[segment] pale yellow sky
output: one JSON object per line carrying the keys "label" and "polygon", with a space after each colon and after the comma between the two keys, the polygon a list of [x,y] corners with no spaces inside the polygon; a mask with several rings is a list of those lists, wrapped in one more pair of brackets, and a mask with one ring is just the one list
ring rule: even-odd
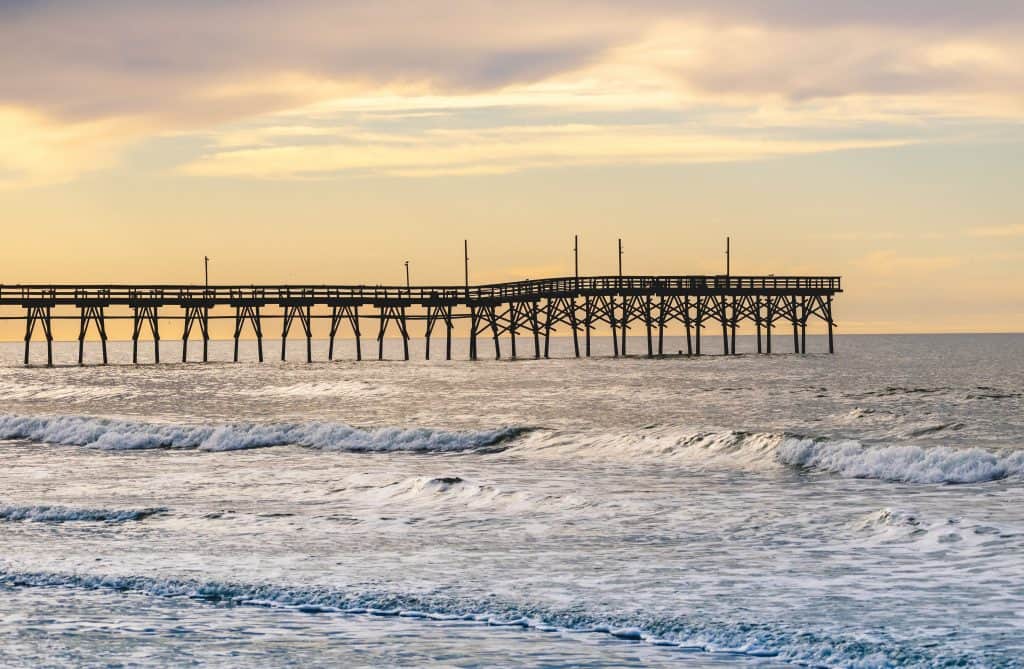
{"label": "pale yellow sky", "polygon": [[735,273],[842,274],[847,291],[836,305],[842,332],[1024,331],[1024,205],[1018,191],[1024,175],[1024,11],[1013,3],[937,3],[912,0],[886,10],[873,3],[744,2],[534,3],[374,3],[370,8],[324,3],[125,3],[20,3],[0,10],[0,202],[4,222],[0,282],[200,282],[203,254],[210,255],[213,282],[400,283],[408,259],[416,282],[460,283],[462,238],[469,238],[474,282],[572,273],[572,234],[581,235],[583,273],[614,273],[616,237],[624,238],[626,272],[684,274],[722,271],[722,239],[733,236]]}

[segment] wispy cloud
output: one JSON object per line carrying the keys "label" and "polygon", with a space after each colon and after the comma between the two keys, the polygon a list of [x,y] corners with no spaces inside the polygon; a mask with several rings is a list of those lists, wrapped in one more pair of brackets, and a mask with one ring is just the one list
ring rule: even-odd
{"label": "wispy cloud", "polygon": [[[318,143],[296,143],[297,135],[274,128],[244,136],[228,135],[227,148],[220,148],[180,168],[181,173],[194,176],[271,178],[307,178],[351,172],[410,177],[446,175],[506,173],[525,169],[577,165],[718,162],[761,159],[787,155],[902,145],[900,140],[806,140],[790,137],[732,137],[693,133],[673,127],[564,125],[560,126],[520,126],[479,129],[435,129],[407,135],[314,131],[306,137]],[[230,149],[238,142],[252,144],[254,148]]]}
{"label": "wispy cloud", "polygon": [[993,238],[1024,237],[1024,224],[1009,224],[998,226],[986,226],[971,228],[967,230],[967,234],[974,237]]}

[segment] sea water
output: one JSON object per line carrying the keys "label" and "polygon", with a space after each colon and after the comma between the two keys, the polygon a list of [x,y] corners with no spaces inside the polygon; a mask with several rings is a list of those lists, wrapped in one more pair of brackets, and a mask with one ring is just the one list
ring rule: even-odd
{"label": "sea water", "polygon": [[[465,361],[465,342],[455,342],[457,361],[303,362],[304,341],[290,342],[289,362],[254,363],[254,343],[243,342],[242,363],[231,364],[231,343],[213,342],[210,364],[131,365],[129,344],[111,343],[111,366],[76,367],[77,344],[56,344],[56,368],[20,367],[21,346],[0,345],[0,665],[7,666],[853,666],[1024,666],[1024,335],[844,337],[834,354],[644,358],[646,340],[630,339],[630,358],[611,359],[609,339],[594,340],[595,358],[573,360],[571,341],[553,340],[553,360]],[[180,359],[180,342],[164,342],[162,360]],[[401,357],[400,343],[387,340],[386,357]],[[326,358],[326,343],[315,341],[314,358]],[[337,355],[352,357],[352,342],[343,342]],[[808,350],[822,350],[824,341],[811,336]],[[87,363],[100,356],[90,343]],[[667,351],[686,347],[672,338]]]}

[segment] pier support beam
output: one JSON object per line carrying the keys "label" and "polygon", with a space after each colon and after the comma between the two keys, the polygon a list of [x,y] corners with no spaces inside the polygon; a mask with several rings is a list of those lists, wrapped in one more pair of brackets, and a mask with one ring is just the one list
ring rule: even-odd
{"label": "pier support beam", "polygon": [[102,360],[104,365],[108,364],[107,345],[107,336],[105,328],[104,306],[100,305],[80,305],[80,322],[78,356],[78,365],[84,365],[84,344],[90,324],[95,324],[100,340],[102,352]]}
{"label": "pier support beam", "polygon": [[188,344],[194,324],[198,324],[202,338],[203,346],[202,362],[208,362],[209,324],[209,304],[201,305],[187,305],[184,307],[185,311],[182,340],[182,363],[187,362],[187,356]]}
{"label": "pier support beam", "polygon": [[283,305],[284,311],[283,316],[282,335],[281,358],[282,362],[286,360],[286,354],[287,338],[292,325],[295,319],[298,318],[306,338],[307,364],[312,362],[311,342],[312,338],[311,325],[311,308],[309,304],[301,305]]}
{"label": "pier support beam", "polygon": [[240,304],[235,306],[234,354],[233,358],[234,362],[238,362],[239,358],[239,341],[246,322],[250,323],[256,336],[259,362],[263,362],[262,330],[261,323],[260,305],[252,304]]}
{"label": "pier support beam", "polygon": [[148,325],[154,344],[154,362],[159,364],[160,360],[159,342],[160,343],[158,312],[158,305],[134,305],[133,310],[132,358],[133,365],[138,363],[138,343],[144,327]]}
{"label": "pier support beam", "polygon": [[828,348],[830,354],[834,354],[834,338],[833,334],[834,322],[832,316],[832,304],[833,298],[830,296],[827,297],[825,312],[826,310],[826,319],[828,331]]}
{"label": "pier support beam", "polygon": [[444,321],[446,333],[446,360],[451,360],[451,343],[453,326],[452,317],[452,312],[453,308],[451,304],[446,304],[434,305],[428,304],[426,315],[425,346],[425,359],[430,361],[431,336],[438,320]]}
{"label": "pier support beam", "polygon": [[361,361],[361,337],[359,321],[359,309],[358,305],[352,304],[333,304],[331,307],[331,324],[329,336],[329,343],[328,360],[333,360],[335,339],[341,325],[344,320],[348,321],[351,327],[355,341],[356,347],[356,360]]}
{"label": "pier support beam", "polygon": [[39,323],[43,330],[45,336],[47,348],[47,367],[53,367],[53,338],[52,329],[51,306],[47,305],[26,305],[26,326],[24,360],[24,364],[28,366],[30,359],[30,346],[36,323]]}
{"label": "pier support beam", "polygon": [[575,357],[580,357],[580,349],[578,331],[577,305],[573,296],[557,296],[548,298],[545,305],[545,321],[544,326],[545,334],[544,357],[549,358],[550,342],[550,336],[556,325],[565,324],[571,328],[572,333]]}
{"label": "pier support beam", "polygon": [[403,348],[404,360],[409,360],[409,335],[407,325],[406,309],[405,305],[378,304],[379,316],[378,345],[378,360],[383,360],[383,345],[386,332],[391,321],[395,321],[403,340]]}

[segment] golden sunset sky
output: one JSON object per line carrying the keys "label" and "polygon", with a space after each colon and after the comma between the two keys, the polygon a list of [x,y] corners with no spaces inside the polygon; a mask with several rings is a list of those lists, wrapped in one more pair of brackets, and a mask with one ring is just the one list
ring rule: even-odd
{"label": "golden sunset sky", "polygon": [[1023,2],[746,0],[515,2],[197,2],[15,2],[0,2],[0,211],[3,223],[0,283],[103,282],[202,282],[202,256],[210,255],[212,283],[403,283],[405,259],[417,283],[462,283],[462,239],[469,238],[473,282],[572,274],[572,234],[581,235],[581,273],[614,274],[616,238],[624,238],[626,274],[722,273],[724,236],[733,237],[733,274],[840,274],[845,282],[835,312],[844,332],[1023,331],[1024,325],[1024,10]]}

